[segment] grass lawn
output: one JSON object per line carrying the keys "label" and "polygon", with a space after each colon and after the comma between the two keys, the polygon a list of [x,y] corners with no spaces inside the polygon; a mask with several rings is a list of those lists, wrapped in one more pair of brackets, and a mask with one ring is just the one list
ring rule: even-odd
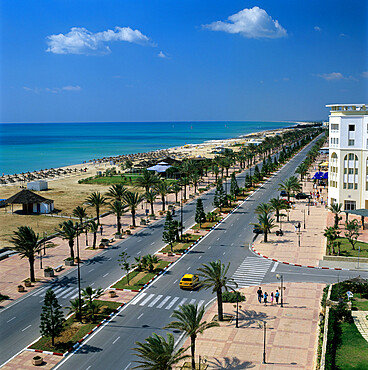
{"label": "grass lawn", "polygon": [[355,370],[364,370],[368,369],[368,342],[364,340],[364,339],[359,332],[354,323],[346,323],[344,322],[340,324],[342,329],[341,342],[337,350],[336,357],[336,363],[337,369],[346,370],[354,369]]}
{"label": "grass lawn", "polygon": [[[135,185],[137,177],[138,178],[142,176],[139,174],[134,173],[132,174],[125,174],[110,176],[102,176],[91,178],[86,179],[81,183],[86,184],[91,184],[110,185],[118,183],[122,183],[128,186],[131,185]],[[170,183],[177,181],[178,180],[172,179],[168,179],[166,180]]]}
{"label": "grass lawn", "polygon": [[[352,250],[351,244],[349,242],[346,238],[340,238],[337,240],[341,242],[340,252],[340,256],[353,257],[358,257],[358,253],[361,258],[368,258],[368,243],[366,243],[358,241],[355,246],[355,250]],[[358,251],[360,245],[360,255]],[[337,249],[335,252],[337,253]]]}
{"label": "grass lawn", "polygon": [[[192,243],[198,239],[199,239],[200,235],[186,234],[184,235],[183,235],[185,242],[175,242],[173,245],[173,252],[176,253],[181,253],[185,251]],[[168,245],[161,250],[159,251],[162,253],[167,253],[171,251],[170,246]]]}
{"label": "grass lawn", "polygon": [[66,322],[64,326],[64,330],[60,336],[60,337],[55,338],[55,346],[53,347],[51,343],[51,338],[45,337],[42,338],[29,348],[63,353],[69,349],[79,340],[96,326],[100,322],[105,318],[112,312],[120,306],[120,303],[107,301],[95,300],[94,302],[98,304],[100,308],[99,313],[95,315],[95,319],[94,322],[85,322],[81,323],[74,321],[74,316],[70,317]]}
{"label": "grass lawn", "polygon": [[352,300],[352,307],[358,310],[364,311],[368,311],[368,299],[362,299],[360,293],[356,293],[355,292],[354,297]]}
{"label": "grass lawn", "polygon": [[202,223],[201,228],[199,226],[199,224],[194,225],[194,226],[191,228],[195,230],[197,229],[202,229],[207,230],[214,226],[219,220],[219,217],[217,217],[213,220],[215,221],[208,221],[204,223]]}
{"label": "grass lawn", "polygon": [[129,286],[127,283],[127,278],[126,276],[116,283],[112,288],[123,289],[128,289],[137,290],[139,289],[150,280],[158,273],[164,269],[170,262],[166,261],[159,261],[155,266],[154,270],[152,273],[145,271],[138,272],[137,270],[132,271],[129,275]]}

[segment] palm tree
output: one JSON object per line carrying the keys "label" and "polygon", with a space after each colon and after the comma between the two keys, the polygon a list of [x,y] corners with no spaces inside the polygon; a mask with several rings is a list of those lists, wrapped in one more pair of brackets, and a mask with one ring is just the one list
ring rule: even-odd
{"label": "palm tree", "polygon": [[147,193],[151,187],[152,187],[160,181],[160,177],[152,171],[148,171],[147,169],[144,169],[141,176],[136,179],[136,186],[144,188]]}
{"label": "palm tree", "polygon": [[281,216],[285,216],[279,213],[281,211],[288,208],[288,206],[286,202],[277,196],[276,198],[272,198],[270,201],[272,208],[275,212],[276,217],[276,221],[279,222],[280,215]]}
{"label": "palm tree", "polygon": [[185,176],[179,179],[179,184],[181,187],[182,185],[184,189],[184,193],[183,195],[185,200],[186,198],[186,186],[189,185],[189,178]]}
{"label": "palm tree", "polygon": [[269,232],[271,232],[272,228],[275,228],[276,226],[274,223],[274,219],[269,215],[265,213],[261,213],[263,214],[258,215],[258,223],[254,223],[255,226],[259,229],[263,231],[264,237],[264,242],[266,242],[268,241],[267,237]]}
{"label": "palm tree", "polygon": [[290,200],[290,196],[291,192],[295,191],[299,191],[301,188],[301,186],[298,179],[294,176],[292,176],[280,184],[279,185],[279,190],[285,190],[287,193],[287,197],[288,201]]}
{"label": "palm tree", "polygon": [[82,296],[85,300],[86,298],[87,303],[90,303],[95,299],[99,297],[103,294],[103,290],[102,288],[94,289],[92,287],[88,286],[84,289],[82,289]]}
{"label": "palm tree", "polygon": [[88,206],[95,207],[97,220],[97,224],[101,223],[100,222],[99,218],[101,205],[102,206],[105,205],[107,201],[106,197],[100,194],[102,193],[99,192],[94,192],[86,199],[86,203]]}
{"label": "palm tree", "polygon": [[197,268],[200,273],[198,275],[205,279],[201,283],[200,289],[207,289],[212,288],[212,293],[216,293],[217,297],[218,311],[218,317],[219,321],[223,321],[223,314],[222,291],[224,288],[226,292],[230,288],[230,284],[237,285],[233,279],[226,276],[230,265],[230,263],[226,266],[219,260],[210,262],[209,265],[203,264],[201,268]]}
{"label": "palm tree", "polygon": [[192,368],[194,370],[196,369],[195,364],[195,342],[198,335],[203,333],[206,330],[213,327],[219,326],[219,322],[212,321],[208,323],[205,321],[201,322],[203,318],[205,311],[203,306],[198,310],[198,306],[193,304],[187,304],[180,306],[180,309],[174,310],[171,316],[177,319],[179,321],[173,321],[164,328],[176,329],[184,332],[190,337],[191,341],[191,346]]}
{"label": "palm tree", "polygon": [[161,197],[162,203],[162,211],[165,211],[165,196],[169,193],[171,192],[171,186],[167,181],[163,180],[161,180],[161,181],[154,186],[154,187],[157,192]]}
{"label": "palm tree", "polygon": [[34,268],[35,256],[42,248],[45,239],[39,239],[39,235],[35,233],[31,227],[27,226],[20,226],[17,231],[14,231],[14,235],[10,240],[13,245],[11,249],[19,253],[21,258],[28,258],[30,271],[30,278],[31,282],[36,282]]}
{"label": "palm tree", "polygon": [[212,168],[211,166],[211,170],[215,175],[215,183],[217,183],[218,177],[218,176],[220,172],[219,166],[217,164],[213,164]]}
{"label": "palm tree", "polygon": [[256,207],[255,212],[255,213],[260,214],[264,213],[268,215],[272,213],[273,209],[272,205],[269,203],[261,203]]}
{"label": "palm tree", "polygon": [[115,200],[110,206],[111,211],[116,215],[117,223],[117,233],[120,234],[121,234],[121,217],[125,211],[127,207],[125,204],[124,204],[119,200]]}
{"label": "palm tree", "polygon": [[123,195],[127,189],[126,188],[123,184],[119,183],[118,184],[114,184],[111,186],[110,186],[109,190],[106,194],[108,197],[121,202],[122,200]]}
{"label": "palm tree", "polygon": [[135,369],[158,370],[171,370],[173,365],[177,364],[184,359],[185,359],[191,356],[183,354],[188,348],[181,348],[176,351],[175,348],[175,343],[173,335],[170,333],[167,334],[167,341],[163,337],[153,333],[151,337],[146,338],[145,343],[136,342],[137,347],[132,349],[139,353],[135,354],[143,360],[135,361],[140,364],[133,368]]}
{"label": "palm tree", "polygon": [[[75,315],[75,319],[79,317],[82,318],[83,307],[84,303],[83,299],[82,298],[80,303],[79,300],[79,298],[75,298],[74,300],[70,300],[70,306],[66,307],[69,311],[68,314],[74,313]],[[82,311],[80,314],[79,309],[81,307],[82,307]]]}
{"label": "palm tree", "polygon": [[135,222],[135,218],[136,210],[138,206],[142,201],[145,197],[137,192],[126,191],[123,196],[123,200],[130,210],[132,218],[132,224],[134,228],[136,226]]}
{"label": "palm tree", "polygon": [[83,219],[87,217],[86,208],[85,208],[81,206],[77,206],[73,211],[72,213],[74,217],[78,218],[81,225],[83,224]]}
{"label": "palm tree", "polygon": [[145,200],[150,204],[151,208],[151,215],[154,215],[154,203],[156,199],[157,195],[157,192],[153,190],[148,190],[144,195]]}
{"label": "palm tree", "polygon": [[144,263],[143,263],[145,267],[148,271],[149,272],[153,272],[154,270],[154,265],[158,263],[160,260],[160,259],[157,255],[153,255],[149,254],[143,257],[144,261]]}
{"label": "palm tree", "polygon": [[304,176],[307,174],[308,170],[308,166],[307,164],[303,162],[304,163],[302,163],[296,168],[295,173],[300,174],[301,178],[301,181],[303,181]]}
{"label": "palm tree", "polygon": [[178,200],[178,193],[180,192],[181,188],[181,186],[177,183],[179,182],[175,182],[175,183],[171,185],[171,192],[175,194],[175,201],[177,204]]}
{"label": "palm tree", "polygon": [[77,237],[78,233],[78,224],[73,225],[75,224],[70,220],[66,221],[62,222],[64,223],[59,224],[59,229],[57,230],[63,240],[67,240],[70,250],[70,259],[71,257],[74,261],[74,239]]}
{"label": "palm tree", "polygon": [[195,194],[197,191],[197,187],[199,183],[201,180],[201,176],[196,172],[195,172],[191,174],[189,178],[190,180],[190,182],[194,187]]}
{"label": "palm tree", "polygon": [[96,246],[97,234],[99,227],[99,226],[94,220],[90,220],[88,223],[88,228],[93,234],[93,242],[92,247],[94,250]]}
{"label": "palm tree", "polygon": [[334,227],[337,228],[338,228],[338,223],[340,219],[340,217],[339,216],[342,211],[342,203],[336,204],[338,203],[332,203],[329,209],[334,215]]}

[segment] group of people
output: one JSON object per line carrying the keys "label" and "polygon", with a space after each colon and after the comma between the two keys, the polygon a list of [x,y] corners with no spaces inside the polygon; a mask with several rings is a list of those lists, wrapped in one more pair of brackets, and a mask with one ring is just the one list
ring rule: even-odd
{"label": "group of people", "polygon": [[279,302],[280,294],[278,290],[277,289],[275,293],[271,292],[269,296],[267,292],[265,292],[263,293],[262,289],[260,286],[259,289],[257,291],[258,299],[259,303],[262,303],[263,300],[264,305],[267,305],[267,303],[271,303],[272,306],[275,299],[277,305]]}

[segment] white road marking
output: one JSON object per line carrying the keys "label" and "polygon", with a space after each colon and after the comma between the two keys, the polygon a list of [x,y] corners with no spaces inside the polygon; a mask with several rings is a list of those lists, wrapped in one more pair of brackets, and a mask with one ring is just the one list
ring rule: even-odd
{"label": "white road marking", "polygon": [[156,242],[152,242],[151,245],[154,245],[155,243]]}
{"label": "white road marking", "polygon": [[131,362],[123,369],[126,370],[127,370],[131,364]]}
{"label": "white road marking", "polygon": [[223,252],[223,255],[227,254],[225,253],[227,252]]}
{"label": "white road marking", "polygon": [[147,302],[153,298],[155,294],[150,294],[147,298],[140,303],[140,306],[144,306]]}
{"label": "white road marking", "polygon": [[142,252],[140,251],[136,253],[138,254],[136,255],[138,255]]}
{"label": "white road marking", "polygon": [[90,269],[92,270],[88,271],[89,274],[91,272],[94,271],[94,269]]}
{"label": "white road marking", "polygon": [[209,246],[208,249],[211,249],[211,246]]}
{"label": "white road marking", "polygon": [[141,314],[136,318],[139,319],[143,316],[143,313]]}
{"label": "white road marking", "polygon": [[165,304],[171,297],[172,296],[169,296],[165,297],[165,299],[156,307],[158,308],[162,308]]}
{"label": "white road marking", "polygon": [[110,273],[107,273],[102,276],[105,277]]}
{"label": "white road marking", "polygon": [[78,289],[76,288],[74,288],[74,289],[66,294],[65,295],[65,291],[61,296],[60,294],[60,298],[62,296],[65,296],[62,298],[66,298],[71,295],[75,293],[74,292]]}
{"label": "white road marking", "polygon": [[200,300],[198,304],[198,308],[200,308],[202,306],[205,301],[204,300]]}
{"label": "white road marking", "polygon": [[271,272],[275,272],[276,268],[277,269],[279,262],[275,262],[275,263],[272,269],[271,268]]}
{"label": "white road marking", "polygon": [[111,256],[109,259],[108,257],[108,261],[112,260]]}
{"label": "white road marking", "polygon": [[92,286],[95,284],[95,283],[94,282],[89,285]]}
{"label": "white road marking", "polygon": [[221,238],[217,238],[217,242],[219,239]]}
{"label": "white road marking", "polygon": [[176,282],[179,280],[177,278],[173,283],[173,285],[177,283]]}
{"label": "white road marking", "polygon": [[87,367],[86,370],[89,370],[91,367],[91,365]]}
{"label": "white road marking", "polygon": [[170,303],[165,307],[166,310],[170,309],[175,303],[178,299],[179,301],[179,297],[174,297]]}
{"label": "white road marking", "polygon": [[190,266],[186,269],[189,270],[191,269],[191,266]]}
{"label": "white road marking", "polygon": [[175,310],[178,310],[180,307],[181,306],[184,304],[187,299],[188,298],[183,298],[180,302],[175,308]]}
{"label": "white road marking", "polygon": [[58,298],[62,297],[65,293],[66,295],[68,291],[69,292],[74,289],[76,288],[74,287],[70,287],[66,289],[62,292],[55,296]]}
{"label": "white road marking", "polygon": [[129,248],[126,248],[122,251],[125,251]]}
{"label": "white road marking", "polygon": [[232,226],[233,226],[233,224],[229,225]]}
{"label": "white road marking", "polygon": [[235,245],[233,244],[235,243],[231,243],[231,246]]}
{"label": "white road marking", "polygon": [[112,344],[115,344],[120,338],[120,336],[118,336],[113,342]]}
{"label": "white road marking", "polygon": [[198,259],[201,259],[202,257],[203,256],[199,256]]}
{"label": "white road marking", "polygon": [[189,303],[190,304],[195,304],[193,303],[197,300],[195,299],[191,299]]}
{"label": "white road marking", "polygon": [[135,305],[136,304],[143,298],[148,294],[146,293],[141,293],[141,294],[133,299],[130,303],[131,305]]}
{"label": "white road marking", "polygon": [[26,328],[22,329],[22,333],[23,332],[32,326],[33,325],[28,325]]}
{"label": "white road marking", "polygon": [[163,295],[158,295],[148,306],[148,307],[152,307],[161,299]]}
{"label": "white road marking", "polygon": [[139,239],[138,242],[141,242],[142,240],[143,239]]}
{"label": "white road marking", "polygon": [[8,323],[14,320],[16,317],[14,317],[10,319],[6,322]]}

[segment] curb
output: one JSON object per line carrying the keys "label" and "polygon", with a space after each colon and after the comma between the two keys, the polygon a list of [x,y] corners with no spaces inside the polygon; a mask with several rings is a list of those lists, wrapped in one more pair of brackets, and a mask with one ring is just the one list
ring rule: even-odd
{"label": "curb", "polygon": [[82,343],[84,341],[101,326],[109,320],[116,314],[118,313],[125,304],[123,303],[116,309],[112,312],[103,320],[99,323],[89,332],[81,339],[77,342],[69,349],[64,353],[53,352],[34,349],[30,348],[26,348],[26,351],[41,353],[60,356],[64,357],[68,355],[71,352],[77,349]]}
{"label": "curb", "polygon": [[272,261],[284,264],[289,265],[300,267],[310,268],[321,269],[338,270],[342,270],[349,271],[349,269],[341,268],[320,267],[318,266],[304,265],[293,263],[282,261],[272,258],[269,257],[262,254],[255,249],[253,244],[252,242],[251,249],[252,251],[261,257]]}

